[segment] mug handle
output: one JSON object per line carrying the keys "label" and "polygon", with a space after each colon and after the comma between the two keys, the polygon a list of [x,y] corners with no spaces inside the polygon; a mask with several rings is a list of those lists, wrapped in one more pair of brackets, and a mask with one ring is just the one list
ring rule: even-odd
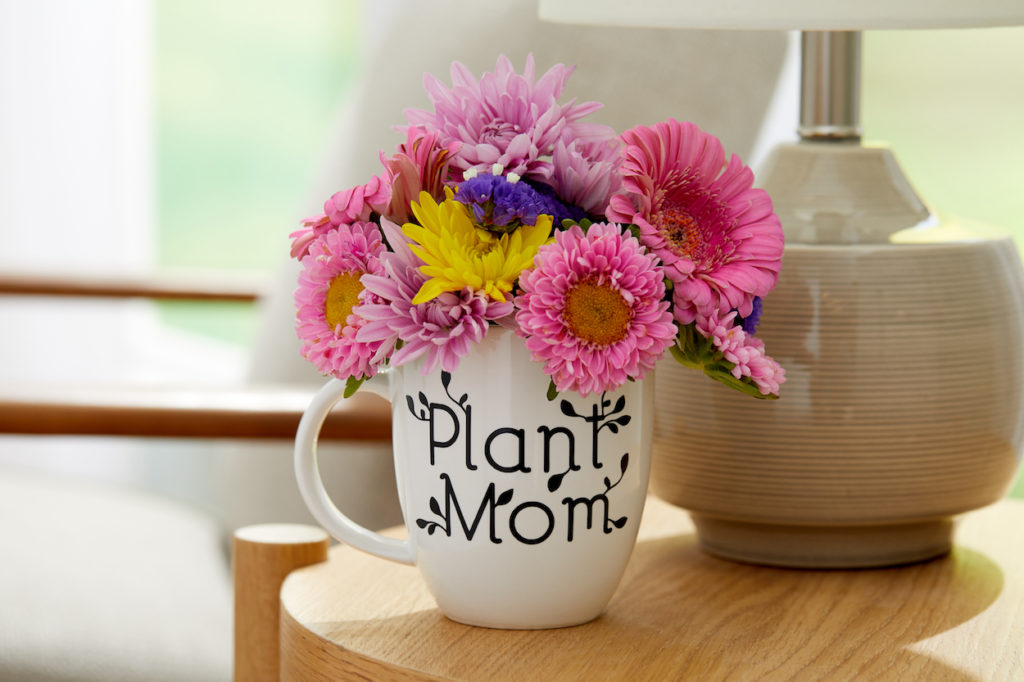
{"label": "mug handle", "polygon": [[[326,416],[336,403],[343,398],[346,385],[344,381],[332,379],[319,390],[302,416],[297,431],[294,454],[295,471],[301,495],[313,516],[334,537],[358,549],[383,558],[406,564],[415,564],[415,550],[410,541],[387,538],[355,523],[341,512],[326,493],[319,470],[317,456],[317,441]],[[360,390],[365,389],[390,401],[387,390],[386,373],[382,373],[362,384]]]}

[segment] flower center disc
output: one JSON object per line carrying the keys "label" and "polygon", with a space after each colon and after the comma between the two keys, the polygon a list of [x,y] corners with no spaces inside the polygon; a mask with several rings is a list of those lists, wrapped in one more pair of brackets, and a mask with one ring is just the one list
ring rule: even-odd
{"label": "flower center disc", "polygon": [[348,316],[358,301],[358,297],[363,288],[360,282],[361,273],[356,272],[338,274],[332,279],[327,292],[325,306],[325,318],[329,327],[334,328],[339,324],[344,325]]}
{"label": "flower center disc", "polygon": [[566,296],[563,317],[570,330],[576,337],[599,346],[607,346],[620,340],[626,336],[631,315],[631,310],[620,292],[606,284],[599,284],[589,278],[581,282],[571,289]]}
{"label": "flower center disc", "polygon": [[693,256],[700,245],[701,241],[699,226],[696,220],[685,211],[675,208],[667,208],[658,215],[658,229],[672,251],[682,256]]}

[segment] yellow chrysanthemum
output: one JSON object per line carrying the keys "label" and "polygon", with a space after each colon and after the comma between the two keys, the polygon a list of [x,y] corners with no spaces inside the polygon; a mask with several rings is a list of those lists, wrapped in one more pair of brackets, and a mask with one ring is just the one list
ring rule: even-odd
{"label": "yellow chrysanthemum", "polygon": [[420,225],[408,223],[401,230],[414,242],[410,248],[425,264],[418,269],[428,278],[411,302],[417,304],[431,300],[446,291],[459,291],[468,286],[504,303],[520,273],[531,265],[538,248],[548,240],[552,227],[552,216],[540,215],[534,226],[524,225],[510,234],[498,235],[476,227],[466,206],[454,200],[450,189],[446,189],[446,199],[438,204],[427,192],[420,192],[419,203],[412,202],[412,210]]}

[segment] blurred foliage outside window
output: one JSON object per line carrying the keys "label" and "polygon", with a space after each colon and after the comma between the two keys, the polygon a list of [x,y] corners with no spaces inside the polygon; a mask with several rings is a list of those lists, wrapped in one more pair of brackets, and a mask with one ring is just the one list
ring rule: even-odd
{"label": "blurred foliage outside window", "polygon": [[[190,0],[155,0],[155,64],[158,261],[163,267],[236,269],[272,272],[287,256],[290,234],[309,205],[311,187],[358,56],[362,4],[356,0],[293,0],[286,2],[223,0],[213,3]],[[254,311],[250,306],[168,303],[160,307],[167,323],[245,346],[255,329]]]}
{"label": "blurred foliage outside window", "polygon": [[1024,27],[922,31],[874,31],[864,34],[862,122],[866,141],[888,142],[920,196],[939,212],[994,225],[1012,234],[1020,247],[1024,247],[1024,110]]}

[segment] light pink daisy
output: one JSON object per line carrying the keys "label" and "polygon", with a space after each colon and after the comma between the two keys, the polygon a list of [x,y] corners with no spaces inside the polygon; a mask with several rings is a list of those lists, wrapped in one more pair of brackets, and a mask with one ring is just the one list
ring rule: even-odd
{"label": "light pink daisy", "polygon": [[[377,362],[390,355],[391,365],[399,366],[426,355],[422,372],[428,374],[439,366],[446,371],[454,371],[462,357],[486,335],[490,321],[508,317],[513,311],[512,301],[496,302],[481,292],[475,292],[468,287],[460,291],[445,292],[427,302],[414,305],[412,301],[427,278],[418,270],[424,263],[409,249],[409,243],[399,227],[385,219],[381,221],[384,234],[393,251],[382,256],[383,272],[364,276],[363,283],[376,300],[359,307],[359,315],[368,321],[359,330],[357,338],[360,342],[378,345]],[[395,350],[400,340],[401,348]]]}
{"label": "light pink daisy", "polygon": [[581,208],[591,214],[604,214],[610,198],[620,188],[621,180],[618,169],[622,144],[617,137],[613,136],[590,143],[574,140],[567,144],[561,140],[556,143],[553,153],[553,171],[551,183],[560,199]]}
{"label": "light pink daisy", "polygon": [[339,226],[351,224],[356,221],[368,221],[372,211],[380,212],[388,204],[391,194],[390,182],[387,176],[380,177],[375,176],[366,184],[335,193],[325,202],[323,214],[303,220],[301,229],[288,235],[292,238],[291,257],[300,259],[306,255],[309,245],[314,239]]}
{"label": "light pink daisy", "polygon": [[384,251],[379,229],[372,223],[358,221],[350,225],[341,225],[314,238],[301,261],[302,267],[295,296],[297,312],[297,332],[302,342],[301,354],[314,364],[321,373],[342,379],[370,377],[376,373],[378,343],[359,341],[357,331],[367,322],[357,314],[360,307],[376,301],[365,289],[360,279],[368,274],[382,274],[384,270],[379,260]]}
{"label": "light pink daisy", "polygon": [[765,353],[765,345],[759,338],[745,332],[741,326],[735,324],[736,311],[732,311],[719,320],[719,314],[715,313],[708,317],[698,316],[696,324],[697,331],[703,336],[712,340],[715,347],[725,359],[734,364],[731,373],[737,379],[748,377],[753,381],[763,395],[778,394],[780,385],[785,382],[785,370],[781,365]]}
{"label": "light pink daisy", "polygon": [[696,125],[669,120],[650,127],[639,126],[623,134],[625,146],[621,168],[625,193],[613,196],[607,214],[609,220],[638,225],[642,241],[660,257],[674,285],[673,298],[676,319],[685,324],[702,315],[737,309],[742,317],[750,314],[754,297],[766,295],[777,283],[784,242],[781,226],[766,192],[752,187],[754,173],[734,154],[726,164],[724,149],[717,138],[700,130]]}
{"label": "light pink daisy", "polygon": [[618,388],[629,378],[640,379],[649,371],[672,343],[676,333],[667,301],[663,301],[665,288],[657,258],[646,251],[634,237],[623,233],[618,225],[595,223],[585,232],[578,226],[556,233],[555,242],[541,247],[534,260],[534,269],[522,273],[520,282],[523,292],[516,300],[518,324],[534,359],[545,364],[545,372],[550,375],[559,391],[576,390],[584,396]]}
{"label": "light pink daisy", "polygon": [[449,181],[462,179],[451,177],[450,167],[452,156],[460,147],[460,143],[452,141],[445,145],[440,144],[441,133],[418,126],[410,126],[407,131],[407,141],[399,146],[398,153],[389,158],[381,157],[391,190],[390,200],[381,212],[384,217],[400,225],[412,220],[411,203],[418,200],[420,191],[425,191],[438,201],[444,198],[443,188]]}
{"label": "light pink daisy", "polygon": [[[552,67],[535,83],[535,66],[532,54],[527,57],[523,75],[517,74],[508,58],[501,55],[493,73],[485,73],[479,82],[466,66],[455,61],[451,68],[451,88],[429,74],[425,76],[424,84],[435,111],[411,109],[405,111],[408,122],[442,132],[442,143],[460,142],[461,146],[453,158],[453,166],[461,171],[473,168],[487,172],[495,164],[500,164],[506,172],[513,172],[521,176],[544,180],[550,177],[552,169],[549,157],[568,126],[601,107],[597,102],[559,104],[558,100],[573,69],[560,64]],[[576,137],[595,134],[589,127],[575,129]]]}

